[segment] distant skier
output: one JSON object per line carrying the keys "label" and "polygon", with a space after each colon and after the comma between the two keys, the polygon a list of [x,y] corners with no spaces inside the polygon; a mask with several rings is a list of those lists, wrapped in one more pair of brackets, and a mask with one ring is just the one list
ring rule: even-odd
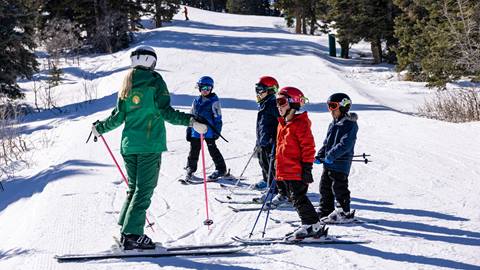
{"label": "distant skier", "polygon": [[[197,83],[197,87],[200,95],[193,100],[191,113],[202,117],[208,121],[219,132],[221,132],[222,126],[222,119],[220,102],[218,96],[212,92],[214,87],[214,82],[212,78],[208,76],[202,76]],[[226,165],[223,157],[215,142],[219,138],[219,134],[213,131],[209,126],[207,131],[204,136],[209,153],[215,165],[215,171],[207,177],[210,179],[215,180],[226,175],[227,171]],[[187,162],[185,180],[190,180],[197,169],[197,165],[201,148],[200,139],[200,134],[190,127],[187,130],[187,139],[190,143],[190,150]]]}
{"label": "distant skier", "polygon": [[278,182],[283,182],[292,201],[300,217],[302,225],[297,228],[293,233],[294,237],[300,239],[308,237],[319,237],[323,235],[324,231],[314,207],[307,196],[309,184],[313,182],[312,169],[315,153],[315,144],[311,129],[311,121],[309,120],[307,112],[300,112],[301,107],[304,105],[307,99],[301,91],[294,87],[284,87],[279,92],[276,99],[277,105],[280,115],[277,135],[276,158],[276,178]]}
{"label": "distant skier", "polygon": [[184,5],[184,9],[182,13],[185,15],[185,20],[188,21],[189,20],[187,7],[185,6]]}
{"label": "distant skier", "polygon": [[188,126],[192,124],[194,129],[203,133],[207,131],[207,126],[194,120],[191,115],[175,110],[170,105],[170,96],[166,85],[160,74],[154,71],[157,57],[153,48],[146,46],[140,46],[133,51],[130,56],[132,69],[126,75],[121,89],[118,96],[116,107],[108,118],[102,121],[97,121],[93,124],[92,131],[97,137],[126,123],[122,132],[121,153],[125,163],[129,182],[129,189],[126,200],[120,213],[118,224],[122,226],[121,231],[121,242],[125,250],[136,249],[155,249],[155,244],[144,232],[146,211],[150,205],[152,196],[157,183],[160,168],[162,152],[167,150],[166,145],[166,131],[164,122],[166,121],[172,124]]}
{"label": "distant skier", "polygon": [[[337,93],[330,96],[327,101],[328,108],[331,113],[333,120],[329,126],[327,134],[322,147],[318,152],[315,158],[315,163],[319,164],[324,163],[324,169],[321,178],[319,191],[321,196],[319,210],[319,216],[324,223],[345,223],[354,220],[354,212],[350,212],[350,192],[348,188],[348,177],[357,136],[358,128],[357,122],[358,116],[354,113],[348,113],[352,103],[348,95],[341,93]],[[335,199],[337,202],[337,209],[335,209]]]}

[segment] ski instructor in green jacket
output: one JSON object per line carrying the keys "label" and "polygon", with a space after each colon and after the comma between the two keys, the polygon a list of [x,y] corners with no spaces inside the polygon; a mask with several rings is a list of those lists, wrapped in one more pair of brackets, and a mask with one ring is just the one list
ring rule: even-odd
{"label": "ski instructor in green jacket", "polygon": [[154,71],[157,57],[153,48],[146,46],[139,46],[131,54],[132,69],[127,73],[115,108],[106,120],[94,122],[92,129],[93,134],[98,136],[114,129],[125,123],[122,134],[121,147],[121,154],[124,160],[127,172],[129,185],[128,195],[121,211],[118,224],[122,226],[121,231],[121,240],[124,250],[137,249],[155,249],[155,244],[149,237],[144,234],[146,211],[150,205],[152,196],[157,183],[160,168],[162,152],[167,150],[166,143],[166,136],[165,121],[175,125],[192,126],[199,133],[207,132],[207,126],[193,119],[192,115],[175,110],[170,105],[170,96],[166,84],[160,75]]}

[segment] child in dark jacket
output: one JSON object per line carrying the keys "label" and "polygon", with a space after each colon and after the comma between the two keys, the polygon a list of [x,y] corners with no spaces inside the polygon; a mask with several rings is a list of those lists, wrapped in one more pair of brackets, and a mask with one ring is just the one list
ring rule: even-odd
{"label": "child in dark jacket", "polygon": [[277,182],[282,183],[286,186],[287,192],[299,215],[302,223],[293,233],[293,237],[300,239],[308,237],[321,237],[325,232],[313,205],[307,196],[308,186],[313,182],[312,169],[315,152],[315,145],[313,136],[311,130],[311,123],[306,112],[299,113],[300,107],[304,105],[306,99],[303,94],[299,89],[292,87],[284,87],[279,92],[276,99],[278,110],[280,114],[279,123],[277,133],[276,160],[276,178]]}
{"label": "child in dark jacket", "polygon": [[275,78],[268,76],[263,76],[256,85],[255,89],[257,100],[259,107],[257,115],[256,130],[256,151],[260,166],[262,170],[263,179],[255,184],[254,188],[259,190],[264,189],[269,186],[274,177],[274,170],[270,168],[274,161],[274,155],[272,155],[272,151],[275,145],[279,114],[276,105],[275,98],[275,94],[278,90],[278,83]]}
{"label": "child in dark jacket", "polygon": [[[200,95],[193,101],[192,106],[191,113],[196,116],[200,116],[207,120],[210,124],[210,125],[215,127],[216,131],[220,133],[222,128],[222,119],[220,103],[218,96],[212,92],[214,86],[214,82],[212,78],[208,76],[202,76],[197,83],[198,90],[200,91]],[[215,141],[219,138],[219,134],[213,131],[211,127],[208,127],[208,131],[204,135],[209,153],[215,165],[215,171],[207,177],[214,180],[227,174],[227,168],[223,157],[216,145]],[[186,181],[190,180],[197,168],[197,165],[201,148],[200,134],[190,127],[187,130],[187,139],[190,143],[190,152],[187,160],[186,175]]]}
{"label": "child in dark jacket", "polygon": [[[315,158],[315,163],[319,164],[323,162],[324,168],[320,183],[320,200],[319,215],[322,221],[326,223],[345,223],[354,220],[354,212],[350,212],[350,192],[348,188],[348,178],[358,130],[357,120],[358,116],[354,113],[348,113],[351,106],[351,99],[345,93],[337,93],[330,96],[327,102],[328,108],[332,115],[333,119],[329,126],[327,134],[322,147],[318,152]],[[335,198],[337,202],[337,209],[335,209]]]}

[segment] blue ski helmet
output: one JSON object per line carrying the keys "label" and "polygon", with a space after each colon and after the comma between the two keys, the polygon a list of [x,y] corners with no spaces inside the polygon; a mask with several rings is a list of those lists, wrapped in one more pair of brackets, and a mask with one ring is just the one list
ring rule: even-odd
{"label": "blue ski helmet", "polygon": [[213,88],[214,86],[214,81],[211,77],[207,76],[204,76],[200,78],[197,83],[197,86],[209,86]]}

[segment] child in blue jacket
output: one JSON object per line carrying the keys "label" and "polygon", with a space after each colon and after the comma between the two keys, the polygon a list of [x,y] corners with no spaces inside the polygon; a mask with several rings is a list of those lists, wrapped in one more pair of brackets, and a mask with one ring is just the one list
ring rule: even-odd
{"label": "child in blue jacket", "polygon": [[[193,100],[191,113],[196,116],[200,116],[206,119],[220,134],[222,127],[222,119],[220,103],[218,96],[214,93],[212,91],[214,87],[214,82],[212,78],[208,76],[203,76],[198,80],[197,85],[200,95]],[[214,180],[227,174],[227,168],[223,157],[216,145],[215,141],[220,136],[209,127],[207,132],[204,135],[209,153],[215,165],[215,171],[207,177],[212,180]],[[190,180],[197,169],[197,165],[201,148],[200,134],[191,128],[187,128],[187,139],[190,143],[190,152],[187,160],[186,175],[185,180]]]}
{"label": "child in blue jacket", "polygon": [[[345,93],[337,93],[330,96],[327,102],[328,108],[332,115],[333,119],[329,126],[327,134],[322,147],[317,153],[315,163],[319,164],[324,163],[323,172],[320,183],[320,206],[318,211],[321,221],[328,223],[345,223],[354,220],[354,212],[350,212],[350,192],[348,188],[348,177],[350,170],[352,157],[354,154],[354,150],[358,129],[357,121],[358,117],[356,113],[348,113],[351,106],[351,99]],[[337,202],[337,209],[335,209],[335,199]]]}

